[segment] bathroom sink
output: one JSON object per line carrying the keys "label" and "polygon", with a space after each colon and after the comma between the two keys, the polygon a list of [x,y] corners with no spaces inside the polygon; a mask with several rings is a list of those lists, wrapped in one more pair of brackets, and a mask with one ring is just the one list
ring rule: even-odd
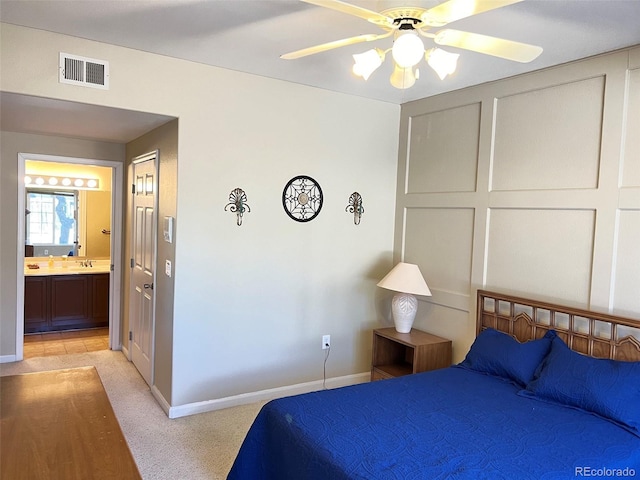
{"label": "bathroom sink", "polygon": [[77,265],[72,265],[65,267],[56,267],[52,270],[59,272],[82,273],[102,273],[109,272],[109,265],[95,265],[91,267],[85,267]]}

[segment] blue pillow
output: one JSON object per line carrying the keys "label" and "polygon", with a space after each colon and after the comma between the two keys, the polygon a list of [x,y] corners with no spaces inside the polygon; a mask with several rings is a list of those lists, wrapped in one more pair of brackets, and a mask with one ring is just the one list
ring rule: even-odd
{"label": "blue pillow", "polygon": [[543,338],[520,343],[509,335],[490,328],[481,332],[473,343],[469,352],[460,366],[483,373],[505,378],[518,384],[524,386],[532,380],[536,370],[549,351],[551,345],[551,341],[556,335],[555,331],[549,330]]}
{"label": "blue pillow", "polygon": [[553,339],[550,351],[526,389],[518,393],[523,396],[534,397],[552,403],[560,404],[584,410],[614,421],[640,437],[640,362],[629,362],[595,358],[583,355],[573,351],[558,337]]}

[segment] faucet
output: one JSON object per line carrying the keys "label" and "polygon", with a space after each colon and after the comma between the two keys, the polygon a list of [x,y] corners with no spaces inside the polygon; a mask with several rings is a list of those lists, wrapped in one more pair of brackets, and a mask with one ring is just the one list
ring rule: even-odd
{"label": "faucet", "polygon": [[80,266],[85,267],[93,267],[92,262],[92,260],[88,259],[84,261],[79,261]]}

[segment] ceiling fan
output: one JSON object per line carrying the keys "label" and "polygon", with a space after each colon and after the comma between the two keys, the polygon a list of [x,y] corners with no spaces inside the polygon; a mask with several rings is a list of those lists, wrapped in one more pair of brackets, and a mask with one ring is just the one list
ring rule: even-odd
{"label": "ceiling fan", "polygon": [[424,43],[420,37],[431,39],[436,45],[454,47],[523,63],[531,62],[543,52],[541,47],[504,39],[452,29],[433,30],[461,19],[516,3],[523,0],[449,0],[430,9],[409,6],[392,8],[377,12],[338,0],[300,0],[307,3],[331,9],[367,20],[385,31],[381,34],[365,34],[334,41],[302,49],[282,55],[282,59],[296,59],[349,45],[394,37],[393,47],[386,50],[375,48],[361,54],[353,55],[355,63],[352,71],[366,80],[383,62],[387,53],[391,50],[394,62],[394,70],[389,81],[394,87],[404,89],[412,86],[420,74],[416,66],[423,57],[442,79],[454,72],[459,54],[451,53],[436,47],[425,50]]}

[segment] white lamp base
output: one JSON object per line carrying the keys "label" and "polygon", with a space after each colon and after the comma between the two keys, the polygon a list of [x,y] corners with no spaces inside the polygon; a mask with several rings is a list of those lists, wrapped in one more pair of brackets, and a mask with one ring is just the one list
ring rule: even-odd
{"label": "white lamp base", "polygon": [[416,315],[418,302],[416,297],[414,295],[405,293],[396,293],[392,300],[392,313],[395,325],[396,331],[400,333],[408,333],[410,332]]}

